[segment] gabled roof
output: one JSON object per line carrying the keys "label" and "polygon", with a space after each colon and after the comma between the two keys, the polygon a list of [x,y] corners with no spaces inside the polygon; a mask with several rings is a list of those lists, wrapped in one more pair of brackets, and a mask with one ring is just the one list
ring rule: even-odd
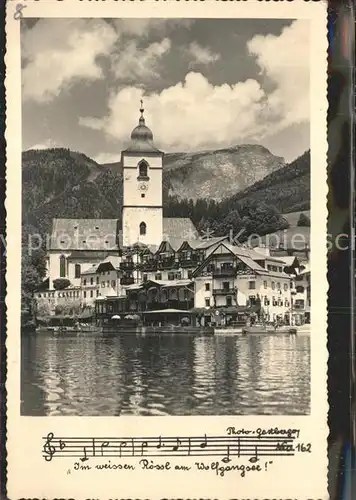
{"label": "gabled roof", "polygon": [[223,245],[224,246],[232,253],[237,256],[242,257],[247,257],[253,260],[258,261],[267,259],[267,257],[263,258],[265,257],[260,253],[254,251],[253,249],[245,247],[233,245],[229,244],[231,243],[224,242]]}
{"label": "gabled roof", "polygon": [[248,256],[235,252],[234,249],[240,247],[234,247],[231,245],[223,243],[219,244],[214,251],[193,271],[192,276],[195,277],[206,267],[208,263],[216,257],[215,251],[222,247],[226,248],[227,252],[237,257],[249,267],[254,271],[262,271],[267,273],[268,271],[263,268],[252,259]]}
{"label": "gabled roof", "polygon": [[96,274],[98,267],[100,264],[100,263],[98,264],[94,264],[91,266],[86,270],[81,272],[81,275],[85,275]]}
{"label": "gabled roof", "polygon": [[234,255],[253,271],[257,273],[266,275],[270,276],[274,276],[282,278],[289,278],[289,275],[283,272],[279,272],[269,271],[256,262],[256,260],[262,260],[261,255],[248,248],[234,246],[226,243],[222,242],[193,272],[192,276],[196,277],[216,255],[215,251],[222,247],[226,247],[227,253]]}
{"label": "gabled roof", "polygon": [[292,266],[293,263],[299,264],[299,261],[297,257],[295,256],[283,256],[285,257],[280,257],[279,260],[283,262],[286,266]]}
{"label": "gabled roof", "polygon": [[223,236],[221,237],[217,237],[211,238],[204,240],[196,240],[196,243],[192,242],[193,246],[195,243],[195,249],[197,250],[201,250],[210,248],[215,245],[226,240],[228,240],[229,236]]}
{"label": "gabled roof", "polygon": [[52,226],[52,232],[49,246],[50,250],[60,250],[64,251],[73,250],[86,250],[90,251],[105,250],[118,250],[118,219],[80,219],[54,218]]}

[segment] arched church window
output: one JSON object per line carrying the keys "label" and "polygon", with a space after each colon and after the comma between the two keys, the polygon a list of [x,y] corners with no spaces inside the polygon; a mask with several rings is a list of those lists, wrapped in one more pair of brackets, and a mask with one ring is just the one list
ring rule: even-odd
{"label": "arched church window", "polygon": [[148,176],[148,165],[146,161],[142,160],[139,164],[139,177],[147,178]]}
{"label": "arched church window", "polygon": [[80,278],[81,274],[81,268],[80,264],[75,264],[75,277],[76,279]]}
{"label": "arched church window", "polygon": [[66,277],[66,259],[64,255],[61,255],[60,258],[60,277],[62,278]]}
{"label": "arched church window", "polygon": [[140,233],[140,235],[146,235],[147,227],[145,222],[141,222],[139,227]]}

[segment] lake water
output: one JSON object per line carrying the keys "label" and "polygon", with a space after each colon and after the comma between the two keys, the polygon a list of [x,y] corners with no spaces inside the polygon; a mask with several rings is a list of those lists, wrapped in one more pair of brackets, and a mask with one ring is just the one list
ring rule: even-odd
{"label": "lake water", "polygon": [[22,360],[21,415],[115,416],[122,415],[223,415],[260,414],[275,415],[308,414],[310,409],[310,336],[224,336],[206,337],[171,335],[137,337],[133,336],[89,337],[58,338],[34,335],[22,337]]}

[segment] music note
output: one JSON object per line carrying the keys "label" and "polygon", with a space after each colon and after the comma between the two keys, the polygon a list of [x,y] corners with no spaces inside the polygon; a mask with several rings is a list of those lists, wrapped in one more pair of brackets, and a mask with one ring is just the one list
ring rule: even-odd
{"label": "music note", "polygon": [[176,444],[177,445],[173,446],[172,451],[178,451],[179,448],[181,444],[181,440],[178,438],[176,438]]}
{"label": "music note", "polygon": [[143,441],[141,444],[141,456],[143,456],[143,450],[145,447],[146,449],[148,445],[147,441]]}
{"label": "music note", "polygon": [[228,457],[230,457],[230,445],[227,445],[227,452],[226,456],[222,459],[222,462],[227,463],[228,463],[232,460]]}
{"label": "music note", "polygon": [[160,449],[162,446],[162,438],[160,435],[159,440],[159,442],[157,446],[156,445],[157,449]]}
{"label": "music note", "polygon": [[255,448],[255,452],[254,456],[253,456],[248,460],[252,463],[256,463],[259,460],[258,455],[258,449],[256,444]]}
{"label": "music note", "polygon": [[46,441],[43,448],[44,453],[46,453],[45,460],[47,461],[51,461],[54,454],[55,454],[56,450],[56,448],[50,444],[54,437],[54,435],[53,433],[49,433],[47,436]]}
{"label": "music note", "polygon": [[104,441],[104,443],[103,441],[100,447],[101,451],[101,456],[104,456],[104,448],[107,448],[109,446],[109,442],[108,441]]}
{"label": "music note", "polygon": [[79,458],[81,459],[80,460],[83,462],[88,460],[87,453],[85,445],[83,448],[84,456]]}
{"label": "music note", "polygon": [[124,442],[120,442],[119,449],[119,455],[121,459],[122,456],[122,448],[125,447],[126,447],[127,443],[123,441]]}
{"label": "music note", "polygon": [[237,455],[239,459],[240,457],[240,437],[238,437],[237,440]]}
{"label": "music note", "polygon": [[207,437],[205,433],[204,441],[200,444],[200,448],[205,448],[207,445]]}
{"label": "music note", "polygon": [[62,450],[64,449],[66,445],[65,442],[60,439],[59,442],[59,446],[61,451]]}

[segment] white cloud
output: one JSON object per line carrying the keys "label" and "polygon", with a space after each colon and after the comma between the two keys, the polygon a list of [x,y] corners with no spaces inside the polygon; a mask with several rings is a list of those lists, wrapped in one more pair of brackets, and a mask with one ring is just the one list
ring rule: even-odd
{"label": "white cloud", "polygon": [[191,19],[147,18],[136,19],[130,18],[132,19],[115,19],[113,22],[119,34],[123,33],[141,38],[145,38],[154,33],[162,35],[176,28],[183,27],[189,28],[195,21]]}
{"label": "white cloud", "polygon": [[[144,97],[146,121],[157,139],[157,145],[166,150],[193,150],[222,145],[229,145],[237,141],[256,136],[262,131],[258,121],[264,109],[263,99],[264,95],[263,90],[255,80],[249,80],[230,86],[226,84],[213,87],[202,74],[191,72],[186,77],[184,82],[163,90],[162,92]],[[138,114],[138,103],[143,94],[143,90],[133,87],[126,87],[110,97],[109,105],[110,114],[102,120],[101,125],[106,134],[121,143],[126,142],[132,129],[137,124]],[[90,126],[90,121],[86,118],[80,122]],[[96,120],[95,129],[99,125]]]}
{"label": "white cloud", "polygon": [[146,81],[150,79],[158,77],[157,67],[159,62],[169,51],[171,47],[171,43],[168,38],[164,38],[162,41],[153,43],[143,49],[139,48],[136,41],[129,42],[117,56],[113,58],[112,67],[116,76],[121,81],[132,82],[141,81]]}
{"label": "white cloud", "polygon": [[116,31],[107,23],[100,20],[70,19],[59,22],[55,19],[40,19],[33,28],[25,31],[22,40],[23,57],[25,62],[22,74],[23,88],[23,98],[34,100],[38,102],[47,102],[60,94],[62,90],[68,88],[72,83],[83,79],[91,81],[103,78],[103,71],[97,60],[98,56],[107,55],[112,49],[117,39]]}
{"label": "white cloud", "polygon": [[208,47],[203,47],[196,42],[192,42],[189,46],[187,50],[187,54],[192,58],[190,62],[190,68],[198,65],[207,65],[215,62],[220,59],[220,54],[212,52]]}
{"label": "white cloud", "polygon": [[268,79],[275,84],[275,90],[268,95],[268,106],[279,121],[280,128],[297,123],[308,121],[310,116],[310,92],[309,88],[310,82],[310,67],[309,63],[310,43],[310,23],[305,20],[297,20],[283,30],[280,36],[255,36],[248,44],[249,52],[257,57],[257,62]]}
{"label": "white cloud", "polygon": [[[144,95],[144,91],[136,86],[122,87],[110,96],[108,104],[109,114],[102,119],[81,118],[79,123],[97,130],[102,129],[108,137],[121,144],[127,142],[131,131],[137,123],[139,101],[143,96],[146,110],[146,122],[153,132],[158,146],[166,151],[193,150],[222,147],[243,142],[260,142],[289,126],[301,123],[308,123],[309,117],[309,25],[307,21],[295,21],[292,25],[284,29],[280,36],[255,36],[248,44],[248,49],[260,67],[264,82],[263,87],[255,80],[251,79],[231,85],[226,84],[213,86],[202,73],[194,72],[188,73],[183,81],[160,92]],[[154,74],[155,62],[169,50],[169,43],[162,41],[163,47],[155,43],[154,50],[141,57],[141,62],[134,63],[128,70],[126,66],[137,49],[135,44],[121,64],[123,74],[134,76],[139,74],[148,76]],[[204,57],[206,62],[215,57],[207,52]]]}

